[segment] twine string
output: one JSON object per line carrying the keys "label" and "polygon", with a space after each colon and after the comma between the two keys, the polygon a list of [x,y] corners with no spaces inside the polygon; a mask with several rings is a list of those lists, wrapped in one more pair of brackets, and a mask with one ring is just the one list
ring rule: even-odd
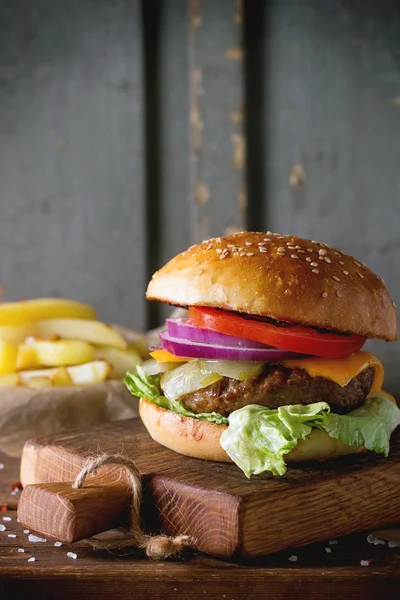
{"label": "twine string", "polygon": [[88,540],[92,546],[98,549],[120,549],[137,547],[143,549],[149,558],[163,560],[181,551],[193,543],[191,537],[187,535],[170,536],[164,535],[148,535],[142,529],[140,523],[140,512],[142,497],[142,485],[141,476],[134,462],[120,454],[113,455],[103,454],[93,458],[89,458],[73,482],[72,487],[76,489],[82,487],[87,477],[105,465],[113,465],[124,467],[127,471],[129,484],[132,496],[132,501],[130,513],[130,527],[121,536],[105,540],[101,540],[94,537]]}

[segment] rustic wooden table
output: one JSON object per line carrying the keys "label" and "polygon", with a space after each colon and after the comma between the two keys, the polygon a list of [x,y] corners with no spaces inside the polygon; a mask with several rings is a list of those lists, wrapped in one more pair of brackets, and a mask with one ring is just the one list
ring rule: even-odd
{"label": "rustic wooden table", "polygon": [[[78,598],[83,600],[95,596],[96,600],[115,598],[122,600],[128,599],[167,598],[180,596],[188,600],[214,598],[230,600],[264,598],[283,599],[287,598],[328,599],[346,598],[387,599],[400,597],[400,547],[390,547],[388,543],[376,545],[367,541],[369,532],[345,537],[272,555],[248,564],[234,564],[191,552],[177,559],[163,562],[151,562],[138,552],[115,555],[108,552],[93,551],[87,543],[82,542],[72,545],[56,545],[54,540],[30,541],[28,532],[21,527],[17,520],[16,510],[18,494],[11,494],[11,487],[19,478],[19,461],[0,454],[0,577],[0,599],[4,600],[28,598],[29,600]],[[67,554],[76,553],[76,559]]]}

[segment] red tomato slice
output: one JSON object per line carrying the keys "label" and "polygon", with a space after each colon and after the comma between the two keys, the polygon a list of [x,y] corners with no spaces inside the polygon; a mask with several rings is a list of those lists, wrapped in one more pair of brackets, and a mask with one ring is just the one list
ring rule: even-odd
{"label": "red tomato slice", "polygon": [[235,314],[229,313],[221,310],[201,307],[189,307],[189,317],[192,324],[198,327],[218,331],[226,334],[261,342],[285,350],[328,358],[342,358],[360,350],[366,339],[362,336],[352,335],[343,335],[331,333],[322,333],[313,328],[287,324],[276,325],[254,319],[247,319]]}

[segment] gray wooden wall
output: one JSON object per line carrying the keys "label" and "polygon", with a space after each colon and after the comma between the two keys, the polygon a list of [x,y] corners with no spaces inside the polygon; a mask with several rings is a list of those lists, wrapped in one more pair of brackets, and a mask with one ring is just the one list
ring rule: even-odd
{"label": "gray wooden wall", "polygon": [[[70,296],[96,305],[101,317],[143,329],[160,321],[166,310],[144,302],[145,286],[152,272],[193,241],[241,228],[273,230],[324,240],[356,255],[385,278],[395,300],[400,304],[400,4],[399,0],[89,0],[0,0],[0,280],[8,299],[45,295]],[[399,383],[400,345],[377,344],[374,349],[385,358],[390,381]]]}

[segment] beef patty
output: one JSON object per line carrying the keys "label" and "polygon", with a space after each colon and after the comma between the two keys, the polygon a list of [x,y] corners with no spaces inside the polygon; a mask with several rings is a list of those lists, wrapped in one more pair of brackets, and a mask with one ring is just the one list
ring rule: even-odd
{"label": "beef patty", "polygon": [[226,417],[232,412],[244,406],[251,404],[265,405],[270,408],[276,408],[283,405],[298,404],[304,405],[324,401],[330,405],[333,412],[344,413],[351,411],[362,404],[370,391],[374,376],[374,368],[368,368],[351,380],[347,386],[342,387],[330,380],[320,377],[312,377],[304,370],[299,368],[289,369],[283,365],[267,365],[262,374],[256,378],[240,381],[225,377],[207,387],[185,395],[179,398],[187,409],[195,413],[217,412]]}

